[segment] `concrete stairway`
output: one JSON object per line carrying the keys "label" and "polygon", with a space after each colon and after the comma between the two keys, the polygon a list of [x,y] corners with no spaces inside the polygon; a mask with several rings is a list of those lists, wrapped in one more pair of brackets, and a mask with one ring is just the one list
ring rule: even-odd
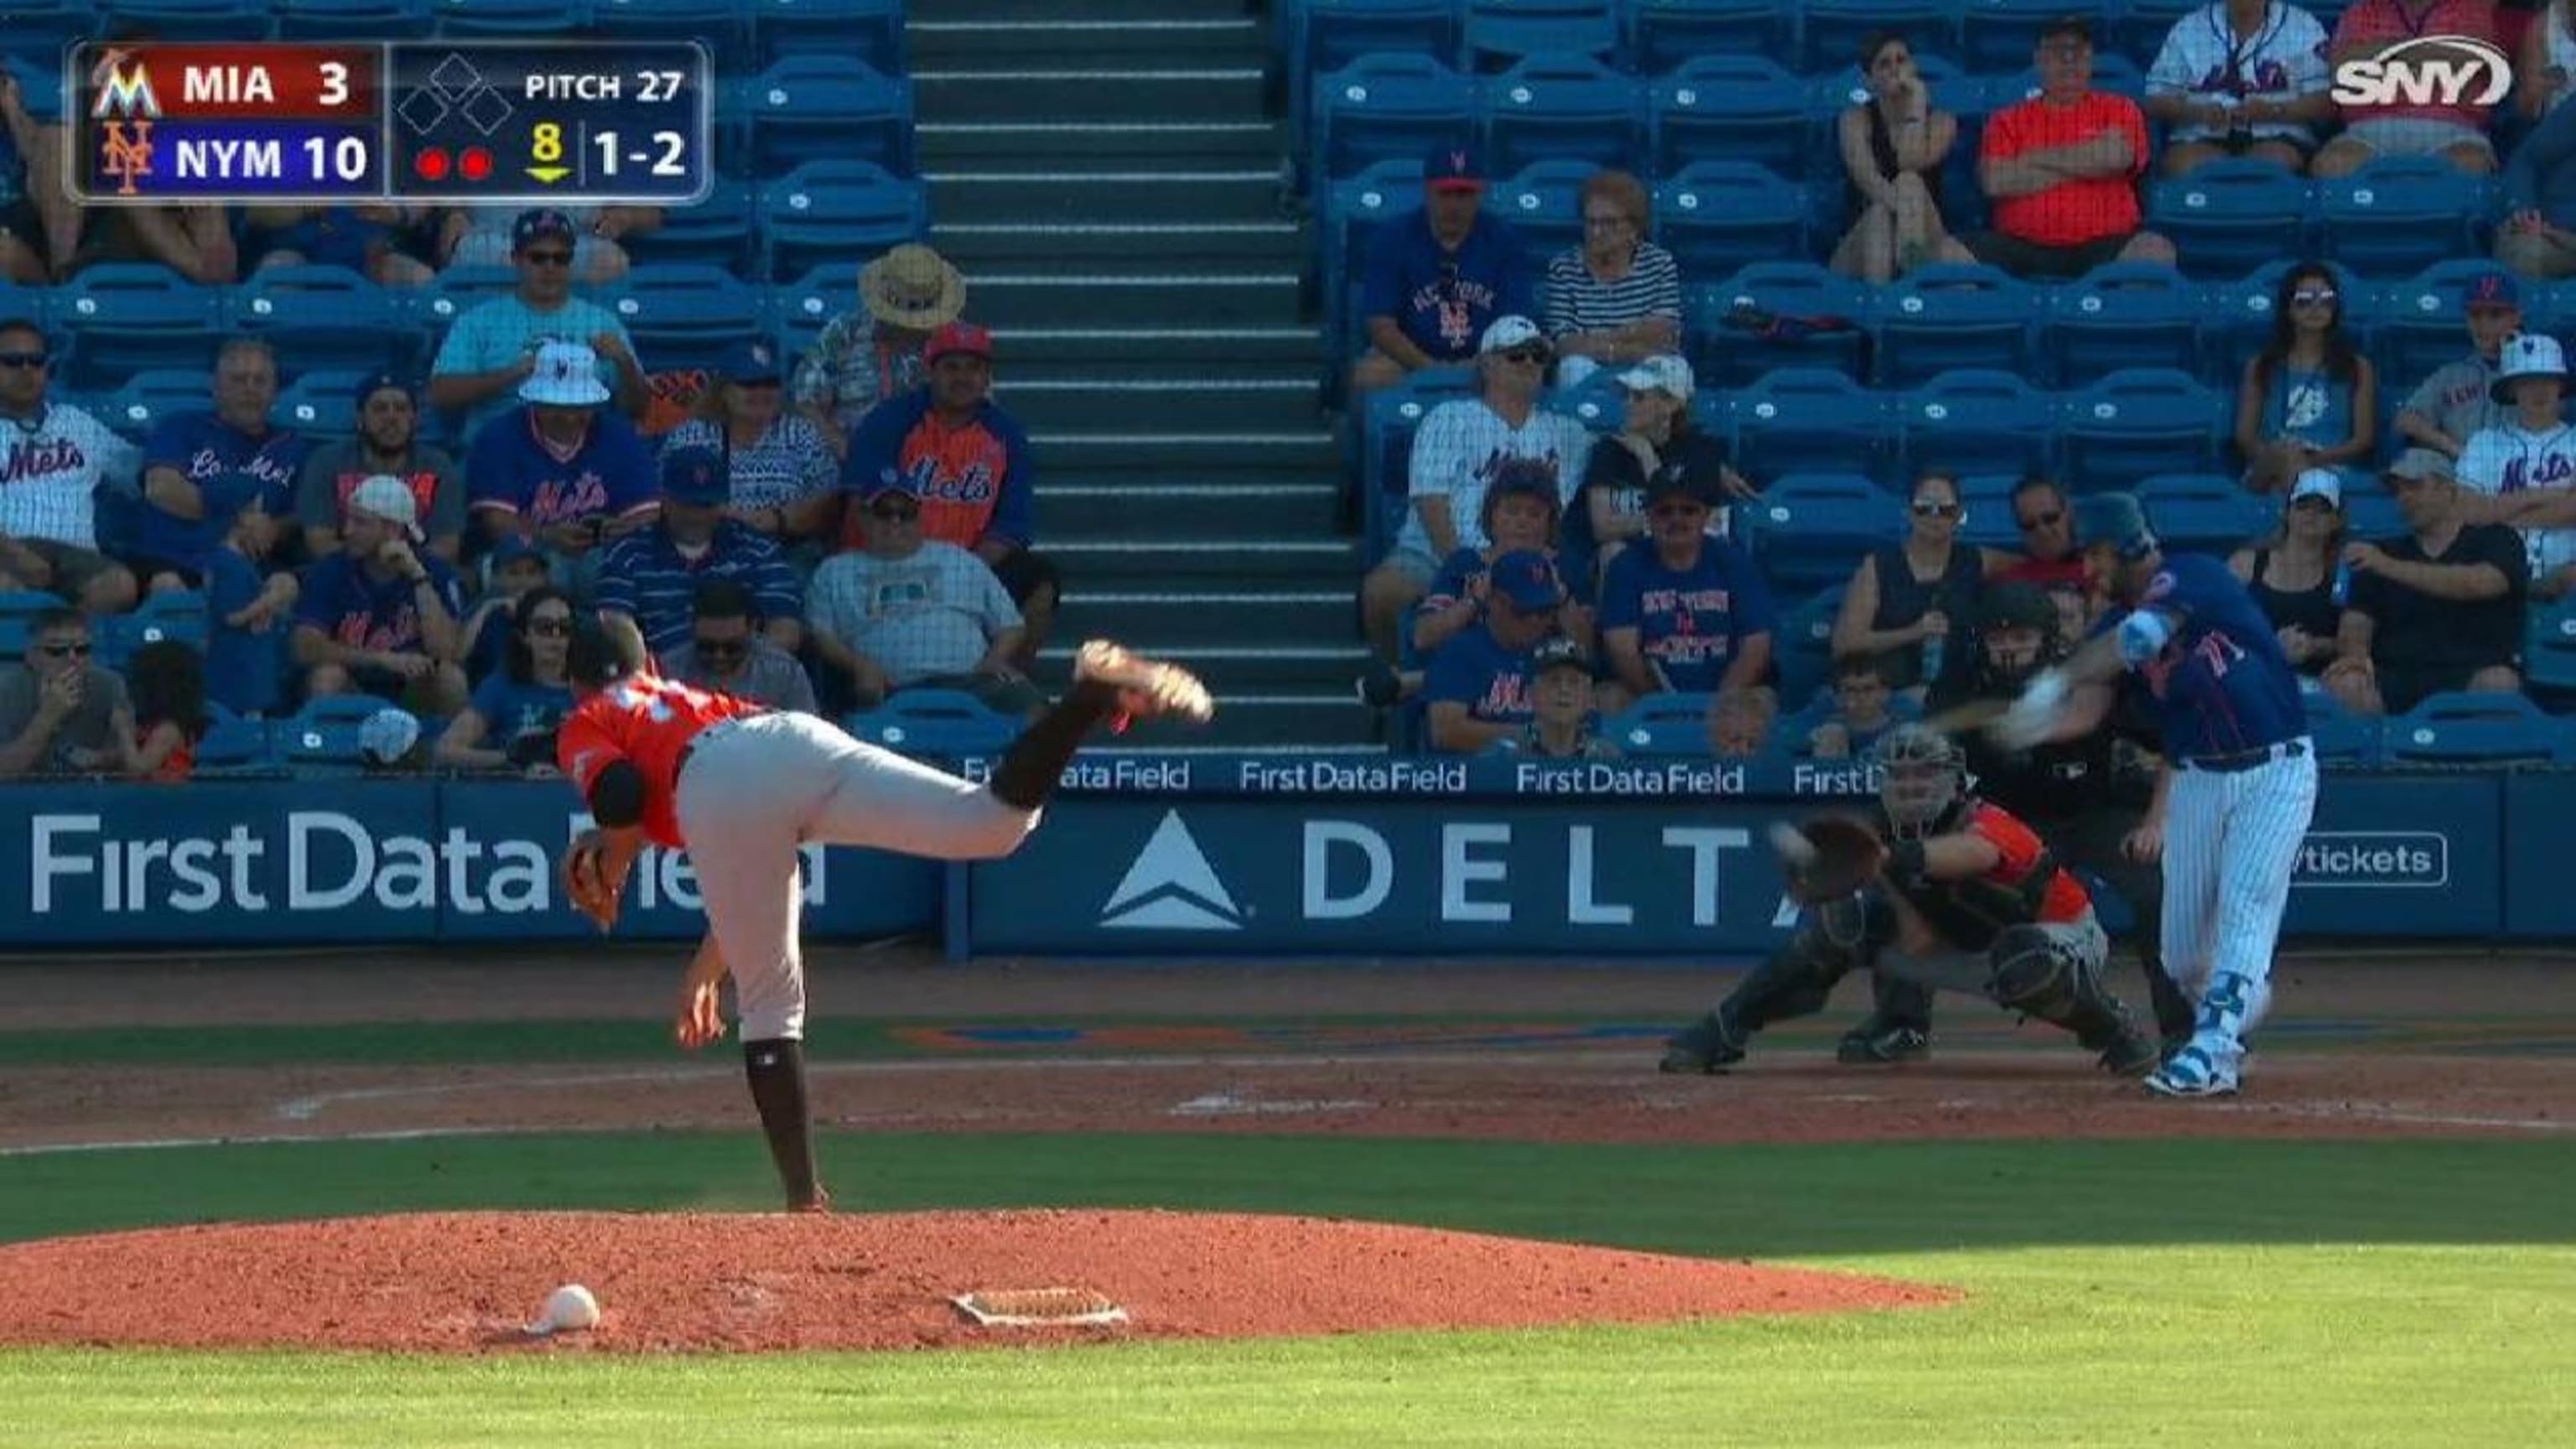
{"label": "concrete stairway", "polygon": [[1049,660],[1054,684],[1082,637],[1108,635],[1200,668],[1221,700],[1216,726],[1184,735],[1141,729],[1129,742],[1257,747],[1364,744],[1370,723],[1350,692],[1363,656],[1353,617],[1360,560],[1337,526],[1338,461],[1319,404],[1320,330],[1298,317],[1298,280],[1309,243],[1280,207],[1281,131],[1262,109],[1266,24],[1235,0],[1145,0],[1092,8],[1048,0],[913,0],[909,29],[922,165],[932,184],[933,243],[967,274],[970,317],[997,332],[997,398],[1029,428],[1038,457],[1040,542],[1067,574],[1067,603]]}

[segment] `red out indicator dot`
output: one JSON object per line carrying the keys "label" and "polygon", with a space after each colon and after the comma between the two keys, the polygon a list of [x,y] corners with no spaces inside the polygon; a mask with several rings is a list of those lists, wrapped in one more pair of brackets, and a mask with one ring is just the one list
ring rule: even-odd
{"label": "red out indicator dot", "polygon": [[414,168],[419,177],[427,181],[436,182],[444,179],[450,171],[451,159],[447,150],[442,147],[431,146],[422,149],[414,158]]}
{"label": "red out indicator dot", "polygon": [[465,148],[459,157],[458,166],[460,175],[469,182],[480,182],[487,179],[494,171],[494,158],[488,150],[479,146]]}

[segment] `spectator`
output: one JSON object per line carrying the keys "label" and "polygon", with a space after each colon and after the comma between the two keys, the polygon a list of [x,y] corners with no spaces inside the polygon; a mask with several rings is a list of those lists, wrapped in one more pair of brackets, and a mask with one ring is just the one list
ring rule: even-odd
{"label": "spectator", "polygon": [[1921,691],[1943,672],[1953,628],[1973,620],[1986,562],[1980,551],[1957,540],[1964,513],[1956,479],[1935,471],[1917,478],[1909,500],[1909,529],[1904,541],[1878,546],[1860,561],[1844,594],[1830,641],[1835,656],[1873,661],[1892,689]]}
{"label": "spectator", "polygon": [[466,518],[466,488],[453,459],[442,450],[419,441],[420,402],[414,385],[391,374],[377,374],[361,382],[356,390],[357,431],[355,436],[321,445],[304,461],[296,487],[295,515],[302,528],[306,555],[317,560],[338,550],[347,498],[363,481],[379,475],[395,477],[412,490],[427,530],[429,550],[453,567],[460,562]]}
{"label": "spectator", "polygon": [[962,547],[926,537],[920,481],[904,473],[880,478],[865,501],[869,516],[865,548],[828,559],[811,580],[809,618],[820,657],[852,678],[859,705],[870,708],[904,688],[933,687],[968,691],[1000,714],[1034,717],[1046,699],[1017,669],[1023,618],[998,578]]}
{"label": "spectator", "polygon": [[870,515],[854,504],[888,478],[904,477],[922,508],[921,537],[969,549],[998,575],[1025,622],[1019,638],[1019,668],[1029,668],[1050,629],[1061,589],[1053,561],[1033,551],[1036,467],[1024,432],[1015,419],[991,401],[992,341],[985,328],[959,323],[941,328],[923,348],[932,382],[874,412],[852,433],[841,475],[844,548],[863,548]]}
{"label": "spectator", "polygon": [[1536,551],[1515,551],[1498,556],[1490,570],[1483,627],[1460,634],[1429,663],[1424,686],[1428,738],[1433,751],[1471,755],[1523,734],[1535,716],[1531,684],[1536,665],[1535,650],[1549,636],[1567,595],[1550,561]]}
{"label": "spectator", "polygon": [[[2576,430],[2564,421],[2569,377],[2560,343],[2543,333],[2520,333],[2505,343],[2493,396],[2509,410],[2502,422],[2471,437],[2457,464],[2456,479],[2461,486],[2478,493],[2499,496],[2576,485]],[[2528,552],[2528,588],[2533,597],[2555,601],[2576,585],[2576,528],[2527,526],[2520,531]]]}
{"label": "spectator", "polygon": [[603,547],[649,526],[658,510],[656,463],[646,443],[625,418],[600,410],[609,393],[597,380],[588,348],[578,343],[550,342],[541,347],[538,368],[519,385],[524,405],[476,438],[468,458],[469,507],[492,542],[514,535],[527,537],[546,549],[555,581],[579,598],[587,595]]}
{"label": "spectator", "polygon": [[2279,533],[2266,545],[2238,550],[2228,562],[2273,625],[2289,662],[2304,676],[2316,676],[2335,657],[2340,616],[2349,577],[2342,565],[2345,529],[2339,477],[2331,470],[2317,469],[2301,473],[2292,488]]}
{"label": "spectator", "polygon": [[1425,418],[1410,451],[1408,491],[1412,506],[1389,553],[1363,581],[1363,611],[1369,638],[1383,660],[1394,662],[1402,619],[1425,595],[1442,561],[1461,548],[1481,549],[1491,541],[1467,521],[1483,518],[1482,496],[1505,458],[1531,459],[1551,469],[1561,498],[1571,491],[1590,441],[1576,419],[1540,409],[1539,400],[1550,352],[1541,331],[1525,317],[1508,316],[1486,329],[1478,358],[1478,395],[1439,404]]}
{"label": "spectator", "polygon": [[2096,606],[2089,574],[2080,551],[2075,546],[2071,506],[2062,488],[2050,479],[2034,476],[2024,478],[2014,490],[2009,500],[2024,547],[2021,553],[1983,549],[1986,583],[2029,582],[2043,589],[2059,607],[2063,627],[2059,643],[2070,652],[2087,634]]}
{"label": "spectator", "polygon": [[1613,710],[1655,692],[1707,693],[1764,683],[1771,669],[1773,616],[1767,589],[1750,559],[1732,543],[1706,534],[1714,497],[1693,481],[1673,479],[1651,483],[1646,497],[1652,529],[1649,543],[1623,551],[1605,577],[1599,610],[1604,647],[1617,679],[1603,704]]}
{"label": "spectator", "polygon": [[640,418],[650,402],[650,384],[622,323],[610,312],[572,294],[571,265],[575,252],[575,224],[564,211],[545,207],[520,213],[513,227],[511,258],[519,276],[515,293],[476,305],[458,317],[438,351],[428,392],[429,404],[443,412],[464,414],[460,435],[477,442],[486,424],[512,410],[512,396],[525,397],[528,383],[538,380],[548,344],[578,344],[586,350],[603,402],[613,394],[624,414]]}
{"label": "spectator", "polygon": [[1579,194],[1584,228],[1583,245],[1552,258],[1547,269],[1546,329],[1559,362],[1561,384],[1574,387],[1603,366],[1619,366],[1675,351],[1680,341],[1681,289],[1677,265],[1669,252],[1647,239],[1651,222],[1650,200],[1644,184],[1625,170],[1601,170],[1586,181]]}
{"label": "spectator", "polygon": [[201,490],[208,481],[228,472],[245,472],[259,480],[263,510],[278,518],[289,515],[296,479],[310,445],[297,434],[270,426],[269,415],[277,393],[277,368],[269,345],[257,339],[235,338],[218,351],[213,379],[214,411],[176,414],[155,428],[143,450],[143,489],[146,502],[129,566],[153,594],[197,587],[205,555],[225,527],[208,521]]}
{"label": "spectator", "polygon": [[263,575],[264,564],[278,537],[278,523],[262,508],[263,490],[251,476],[235,473],[210,481],[204,492],[210,522],[219,522],[224,531],[219,544],[208,552],[203,570],[208,620],[208,638],[204,663],[210,697],[239,715],[256,717],[279,710],[284,702],[280,677],[301,581],[291,569]]}
{"label": "spectator", "polygon": [[1881,285],[1928,261],[1972,262],[1968,248],[1949,235],[1942,211],[1942,171],[1957,139],[1957,117],[1932,107],[1907,39],[1883,30],[1866,39],[1860,57],[1870,98],[1842,111],[1836,126],[1848,197],[1848,225],[1829,262],[1833,271]]}
{"label": "spectator", "polygon": [[[581,285],[598,286],[619,280],[631,269],[631,259],[622,244],[624,238],[658,231],[666,221],[664,209],[648,206],[566,207],[555,212],[566,221],[565,235],[571,242],[570,277]],[[526,213],[505,227],[497,208],[463,206],[437,219],[438,251],[443,257],[442,270],[460,267],[496,267],[513,264],[525,243],[519,235]]]}
{"label": "spectator", "polygon": [[2321,681],[2347,709],[2365,715],[2402,714],[2433,694],[2450,690],[2517,691],[2523,600],[2530,575],[2526,552],[2511,530],[2498,524],[2463,524],[2454,505],[2459,491],[2449,460],[2427,450],[2409,450],[2386,477],[2411,534],[2385,546],[2351,543],[2343,555],[2353,574],[2350,601],[2340,617],[2336,656]]}
{"label": "spectator", "polygon": [[1865,758],[1880,737],[1897,722],[1890,708],[1893,697],[1879,660],[1860,655],[1842,655],[1835,660],[1832,711],[1811,730],[1804,741],[1806,753],[1821,760]]}
{"label": "spectator", "polygon": [[726,515],[729,486],[723,454],[710,448],[665,453],[660,463],[662,502],[657,526],[634,533],[608,550],[600,565],[595,601],[603,613],[630,618],[656,654],[679,646],[690,638],[692,594],[699,583],[720,577],[740,580],[758,597],[770,640],[792,653],[801,643],[802,598],[797,576],[776,544]]}
{"label": "spectator", "polygon": [[1616,745],[1601,735],[1594,709],[1593,666],[1580,645],[1571,639],[1553,638],[1541,643],[1533,653],[1532,720],[1517,741],[1505,741],[1518,753],[1550,759],[1614,759],[1622,754]]}
{"label": "spectator", "polygon": [[766,343],[744,343],[727,351],[693,418],[668,434],[661,443],[664,455],[691,449],[714,449],[725,458],[729,479],[728,516],[782,546],[825,533],[839,501],[836,490],[839,468],[833,445],[810,418],[782,412],[781,370],[774,351]]}
{"label": "spectator", "polygon": [[2524,26],[2517,48],[2515,96],[2518,113],[2526,120],[2536,121],[2553,112],[2570,94],[2570,73],[2576,73],[2576,16],[2571,16],[2570,0],[2552,0]]}
{"label": "spectator", "polygon": [[760,636],[755,601],[751,592],[736,580],[717,578],[700,583],[693,596],[691,640],[661,656],[664,677],[785,710],[820,713],[810,678],[799,659]]}
{"label": "spectator", "polygon": [[2503,423],[2508,411],[2493,396],[2503,342],[2521,329],[2519,289],[2511,274],[2498,267],[2471,278],[2464,290],[2466,326],[2474,351],[2464,359],[2439,367],[2418,386],[2395,418],[2395,430],[2411,442],[2457,460],[2475,432]]}
{"label": "spectator", "polygon": [[2166,34],[2149,74],[2145,115],[2168,128],[2163,171],[2179,177],[2223,156],[2267,161],[2297,174],[2317,145],[2316,128],[2336,118],[2325,57],[2328,35],[2309,11],[2277,0],[2223,0],[2181,17]]}
{"label": "spectator", "polygon": [[308,669],[305,690],[308,699],[365,692],[398,701],[414,714],[448,715],[465,705],[470,695],[461,665],[457,621],[464,611],[462,590],[454,570],[422,548],[415,496],[399,479],[379,478],[362,483],[349,499],[342,551],[311,566],[304,583],[293,639],[295,658]]}
{"label": "spectator", "polygon": [[[1569,583],[1584,587],[1596,581],[1621,549],[1648,532],[1643,493],[1649,479],[1669,474],[1687,479],[1713,496],[1732,500],[1754,497],[1757,491],[1730,467],[1720,438],[1695,426],[1688,410],[1696,382],[1688,363],[1677,355],[1649,358],[1619,376],[1627,398],[1620,431],[1590,448],[1576,499],[1565,515],[1563,570]],[[1715,513],[1713,526],[1720,537],[1727,535],[1727,514]]]}
{"label": "spectator", "polygon": [[[2536,281],[2556,281],[2576,274],[2576,115],[2561,109],[2550,112],[2516,147],[2501,181],[2506,222],[2497,231],[2496,257],[2512,271]],[[2556,20],[2544,21],[2556,29]]]}
{"label": "spectator", "polygon": [[80,244],[64,277],[103,263],[155,264],[166,267],[191,283],[210,287],[231,286],[240,279],[240,260],[228,217],[222,207],[213,205],[167,206],[116,205],[84,208]]}
{"label": "spectator", "polygon": [[1719,759],[1740,760],[1758,756],[1766,750],[1778,713],[1777,693],[1767,685],[1723,689],[1712,698],[1707,720],[1711,754]]}
{"label": "spectator", "polygon": [[1423,207],[1384,225],[1371,239],[1361,309],[1369,350],[1352,366],[1351,390],[1356,395],[1389,386],[1426,367],[1464,363],[1486,351],[1480,342],[1503,317],[1526,317],[1535,310],[1523,243],[1507,224],[1481,212],[1486,183],[1472,150],[1462,145],[1437,148],[1425,162]]}
{"label": "spectator", "polygon": [[[2486,134],[2490,106],[2462,102],[2417,104],[2400,95],[2384,105],[2344,105],[2340,112],[2346,128],[2316,154],[2311,173],[2320,178],[2345,177],[2377,157],[2440,155],[2461,171],[2484,175],[2496,169],[2496,154]],[[2461,37],[2503,47],[2493,0],[2355,0],[2336,24],[2327,54],[2329,67],[2376,56],[2404,41],[2427,37]],[[2470,59],[2467,52],[2437,47],[2409,52],[2408,60]]]}
{"label": "spectator", "polygon": [[[1459,548],[1444,563],[1417,612],[1412,631],[1415,656],[1427,661],[1445,642],[1472,626],[1479,618],[1488,591],[1491,563],[1504,554],[1517,551],[1538,552],[1563,574],[1556,546],[1559,507],[1555,476],[1542,465],[1525,459],[1504,459],[1484,494],[1479,528],[1489,541],[1483,549]],[[1569,586],[1567,602],[1559,617],[1559,627],[1579,646],[1590,635],[1589,590]]]}
{"label": "spectator", "polygon": [[797,365],[792,382],[798,413],[815,425],[837,455],[865,415],[878,404],[916,391],[929,380],[921,350],[932,334],[961,318],[966,298],[966,284],[956,268],[930,247],[906,242],[859,269],[857,290],[860,310],[834,315]]}
{"label": "spectator", "polygon": [[0,66],[0,281],[39,286],[68,278],[81,234],[82,214],[63,189],[65,126],[40,124],[28,111],[16,77]]}
{"label": "spectator", "polygon": [[2048,25],[2037,38],[2036,58],[2041,94],[1996,112],[1982,134],[1979,161],[1980,184],[1992,202],[1992,228],[1968,242],[1978,260],[2025,278],[2070,279],[2111,261],[2172,262],[2176,256],[2168,239],[2143,229],[2136,184],[2149,165],[2144,116],[2134,101],[2090,88],[2094,51],[2089,26],[2078,18]]}
{"label": "spectator", "polygon": [[435,270],[426,258],[426,209],[393,205],[327,206],[249,206],[243,213],[244,227],[252,237],[253,273],[283,266],[324,265],[345,268],[386,287],[420,287],[435,281]]}
{"label": "spectator", "polygon": [[506,666],[517,603],[534,589],[548,586],[552,574],[546,555],[527,539],[512,534],[502,539],[487,557],[489,587],[460,624],[460,652],[466,663],[469,679],[478,683]]}
{"label": "spectator", "polygon": [[93,665],[90,629],[84,615],[66,606],[39,613],[30,620],[24,665],[0,670],[0,780],[47,774],[94,773],[118,769],[134,755],[134,718],[125,682],[116,673]]}
{"label": "spectator", "polygon": [[517,769],[531,776],[554,774],[557,730],[574,705],[567,668],[575,612],[568,596],[552,587],[540,587],[523,594],[512,609],[505,667],[477,684],[465,709],[458,713],[438,739],[431,760],[442,768],[465,770]]}
{"label": "spectator", "polygon": [[2305,470],[2366,463],[2375,453],[2378,403],[2375,370],[2343,326],[2344,310],[2334,274],[2319,264],[2309,263],[2290,268],[2277,285],[2271,339],[2245,366],[2236,407],[2234,440],[2247,465],[2245,485],[2257,493],[2280,494]]}
{"label": "spectator", "polygon": [[128,662],[136,727],[133,752],[123,763],[123,773],[135,779],[159,782],[185,782],[193,774],[194,752],[210,726],[206,664],[195,649],[183,641],[165,639],[141,645]]}
{"label": "spectator", "polygon": [[139,590],[134,573],[97,550],[95,495],[109,478],[129,474],[135,450],[84,410],[47,399],[51,354],[48,336],[32,321],[0,320],[0,588],[51,591],[92,614],[118,613],[133,607]]}

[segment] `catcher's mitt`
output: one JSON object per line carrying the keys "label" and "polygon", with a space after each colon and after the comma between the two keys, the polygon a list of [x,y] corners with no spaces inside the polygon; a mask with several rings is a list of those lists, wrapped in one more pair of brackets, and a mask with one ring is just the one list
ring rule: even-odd
{"label": "catcher's mitt", "polygon": [[1889,857],[1889,847],[1875,830],[1860,821],[1840,816],[1822,816],[1796,827],[1783,822],[1773,828],[1772,840],[1788,868],[1790,895],[1802,904],[1846,897],[1880,874]]}

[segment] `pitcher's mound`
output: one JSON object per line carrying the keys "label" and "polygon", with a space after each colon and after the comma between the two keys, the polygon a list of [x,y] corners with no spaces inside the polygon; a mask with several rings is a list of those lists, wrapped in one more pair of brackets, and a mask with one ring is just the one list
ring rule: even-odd
{"label": "pitcher's mound", "polygon": [[[1294,1217],[1142,1211],[1051,1210],[830,1216],[559,1213],[448,1214],[155,1230],[42,1241],[0,1249],[0,1342],[459,1351],[531,1346],[621,1351],[875,1349],[1677,1320],[1742,1314],[1828,1311],[1945,1302],[1946,1291],[1869,1278],[1404,1227]],[[978,1326],[953,1301],[963,1294],[1075,1288],[1124,1309],[1125,1322],[1085,1327]],[[597,1329],[536,1339],[522,1331],[557,1285],[588,1286],[603,1310]]]}

